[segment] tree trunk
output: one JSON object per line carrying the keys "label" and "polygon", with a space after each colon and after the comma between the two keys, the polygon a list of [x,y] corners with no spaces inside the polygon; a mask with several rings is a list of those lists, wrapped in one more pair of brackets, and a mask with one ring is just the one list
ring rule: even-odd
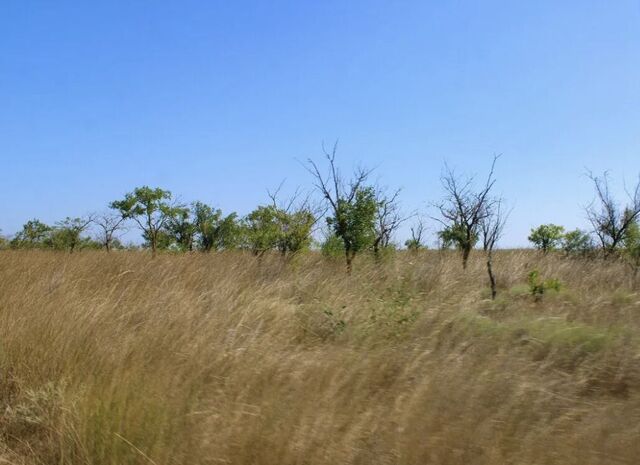
{"label": "tree trunk", "polygon": [[345,249],[346,264],[347,274],[350,274],[352,270],[352,262],[355,255],[356,254],[352,253],[350,249]]}
{"label": "tree trunk", "polygon": [[489,277],[491,289],[491,297],[494,301],[497,294],[497,293],[495,276],[494,276],[492,268],[492,258],[491,254],[489,254],[487,260],[487,270]]}
{"label": "tree trunk", "polygon": [[152,234],[151,239],[152,257],[153,258],[157,257],[156,256],[157,242],[157,238],[155,234]]}
{"label": "tree trunk", "polygon": [[465,270],[467,269],[468,259],[471,251],[471,247],[465,246],[462,251],[463,269]]}

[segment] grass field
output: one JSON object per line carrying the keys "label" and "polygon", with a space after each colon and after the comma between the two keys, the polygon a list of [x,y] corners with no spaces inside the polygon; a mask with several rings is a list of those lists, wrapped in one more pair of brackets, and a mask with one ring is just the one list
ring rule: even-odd
{"label": "grass field", "polygon": [[[637,464],[640,457],[640,296],[624,263],[579,260],[514,251],[497,252],[494,264],[500,286],[497,301],[490,301],[482,255],[472,256],[468,271],[462,272],[459,257],[452,253],[399,254],[382,264],[360,259],[348,277],[341,262],[333,263],[311,253],[285,264],[277,257],[256,258],[240,254],[195,254],[150,256],[138,252],[65,254],[49,252],[0,251],[0,464],[244,464],[248,465],[385,464],[481,465],[486,464]],[[535,267],[543,278],[558,278],[563,286],[535,301],[528,291],[527,275]]]}

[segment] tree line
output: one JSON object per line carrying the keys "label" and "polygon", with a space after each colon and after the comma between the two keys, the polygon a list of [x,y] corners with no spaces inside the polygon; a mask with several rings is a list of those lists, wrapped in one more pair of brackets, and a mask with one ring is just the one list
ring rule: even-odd
{"label": "tree line", "polygon": [[[360,168],[345,177],[337,166],[335,144],[330,151],[323,148],[322,161],[308,160],[305,166],[314,185],[311,194],[302,195],[299,189],[288,199],[281,199],[280,188],[268,194],[269,200],[242,218],[234,212],[225,214],[219,209],[198,201],[188,204],[181,203],[169,190],[142,186],[109,203],[107,212],[63,219],[51,226],[32,218],[11,238],[0,237],[0,247],[19,249],[47,248],[72,252],[81,249],[101,249],[108,250],[139,247],[122,245],[121,236],[132,228],[138,229],[144,241],[142,245],[154,256],[161,250],[214,252],[228,250],[246,250],[259,257],[273,251],[287,258],[316,245],[325,255],[344,257],[347,271],[351,271],[356,256],[367,252],[378,258],[394,247],[394,235],[404,222],[411,220],[411,237],[403,244],[412,252],[426,248],[424,220],[415,214],[403,214],[399,199],[401,190],[389,190],[371,182],[371,170]],[[486,256],[487,269],[494,297],[493,252],[502,234],[509,215],[504,200],[494,194],[496,166],[500,156],[494,156],[486,177],[480,183],[472,176],[459,175],[446,164],[441,179],[444,195],[440,201],[432,204],[437,213],[432,219],[437,226],[438,248],[459,250],[463,268],[467,267],[469,257],[473,250],[480,249]],[[592,229],[567,231],[561,225],[545,224],[531,230],[528,240],[543,253],[559,250],[570,256],[624,258],[634,267],[634,274],[640,267],[640,182],[630,191],[626,202],[619,202],[610,191],[610,181],[607,172],[600,176],[589,173],[596,197],[584,210]],[[323,240],[315,241],[317,231],[323,231]]]}

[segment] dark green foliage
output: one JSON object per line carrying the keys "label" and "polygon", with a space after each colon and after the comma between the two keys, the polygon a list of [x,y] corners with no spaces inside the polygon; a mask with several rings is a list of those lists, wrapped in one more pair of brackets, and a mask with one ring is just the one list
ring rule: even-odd
{"label": "dark green foliage", "polygon": [[207,252],[211,251],[228,250],[235,248],[239,244],[240,228],[238,222],[236,213],[231,213],[225,217],[220,209],[215,209],[201,202],[194,202],[192,206],[193,223],[195,227],[195,235],[196,245],[199,250]]}
{"label": "dark green foliage", "polygon": [[337,237],[343,241],[344,249],[349,267],[356,254],[372,246],[375,239],[375,223],[378,206],[373,187],[359,187],[350,198],[339,198],[333,215],[327,218],[327,223]]}

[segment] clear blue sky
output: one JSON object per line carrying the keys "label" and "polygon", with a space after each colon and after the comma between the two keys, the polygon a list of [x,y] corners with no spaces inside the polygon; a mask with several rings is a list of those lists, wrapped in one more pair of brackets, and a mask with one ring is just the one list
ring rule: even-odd
{"label": "clear blue sky", "polygon": [[497,188],[514,208],[503,245],[525,245],[529,227],[550,221],[571,227],[586,226],[580,206],[590,201],[593,191],[583,171],[610,169],[613,180],[632,182],[640,169],[640,2],[636,0],[456,1],[60,1],[3,0],[0,4],[0,227],[6,235],[14,232],[32,216],[48,222],[101,209],[136,186],[146,184],[170,189],[186,201],[197,199],[243,214],[266,199],[265,188],[277,186],[285,177],[290,188],[310,185],[310,178],[297,161],[320,156],[321,142],[340,139],[339,162],[348,169],[359,163],[376,167],[380,183],[403,188],[404,209],[433,213],[427,205],[441,196],[439,178],[444,160],[463,171],[484,173],[494,153],[504,153],[499,163]]}

